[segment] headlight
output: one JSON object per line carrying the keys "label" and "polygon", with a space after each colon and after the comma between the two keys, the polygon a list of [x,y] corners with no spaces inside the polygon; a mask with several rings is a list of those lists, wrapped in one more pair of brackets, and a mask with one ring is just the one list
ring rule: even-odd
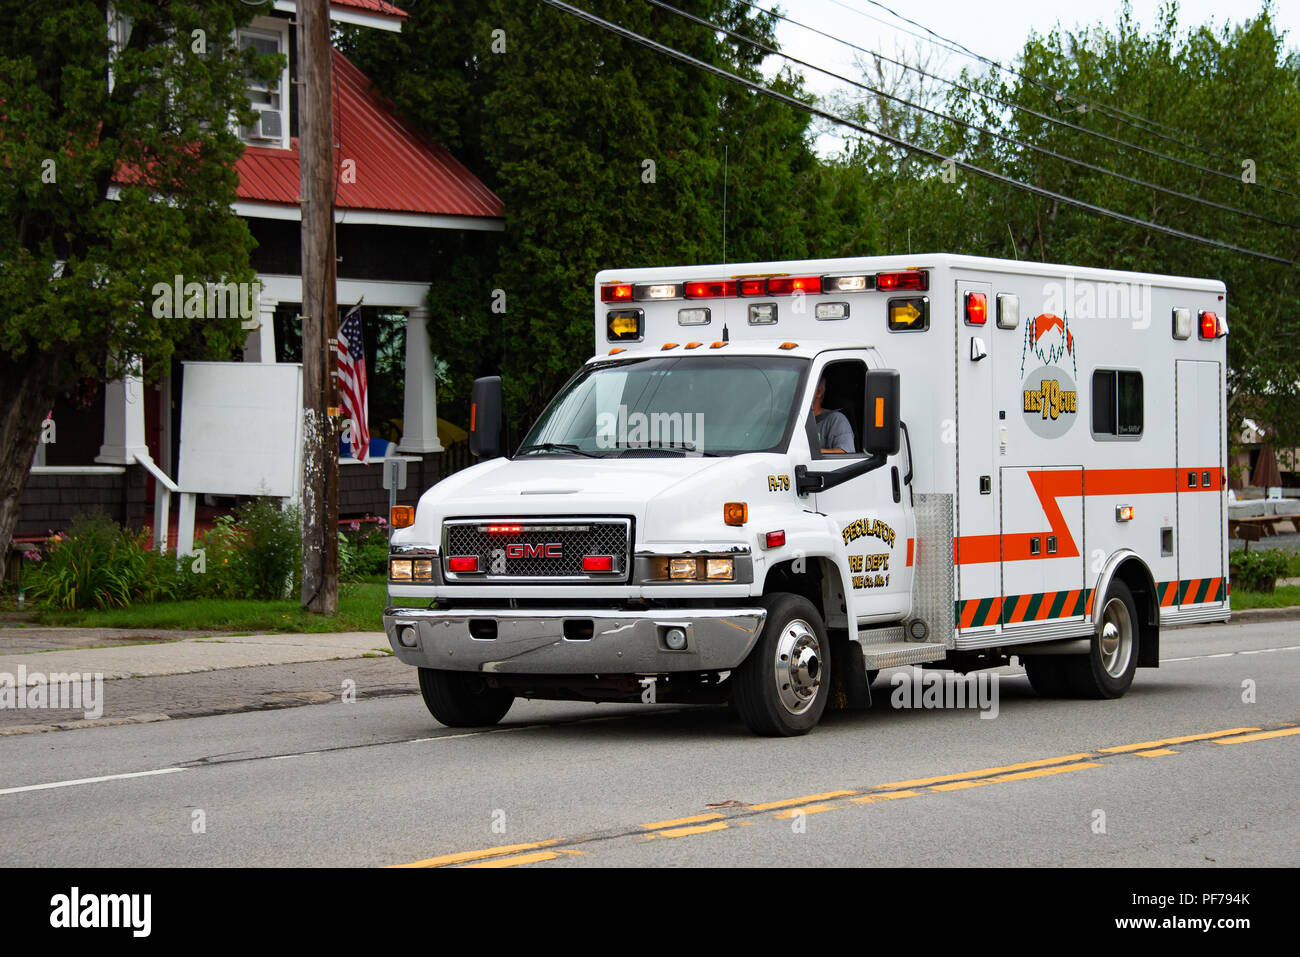
{"label": "headlight", "polygon": [[711,558],[706,560],[706,571],[708,580],[731,580],[733,576],[734,563],[732,558]]}
{"label": "headlight", "polygon": [[734,559],[729,557],[660,556],[650,560],[648,581],[711,581],[716,582],[731,581],[735,579]]}
{"label": "headlight", "polygon": [[413,580],[412,567],[412,560],[408,559],[391,559],[389,577],[391,581],[406,581],[408,582]]}

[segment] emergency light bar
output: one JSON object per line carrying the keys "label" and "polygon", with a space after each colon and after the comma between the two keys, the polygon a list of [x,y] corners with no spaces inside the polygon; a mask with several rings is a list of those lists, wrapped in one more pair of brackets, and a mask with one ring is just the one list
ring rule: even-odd
{"label": "emergency light bar", "polygon": [[742,277],[725,279],[654,283],[604,283],[600,290],[601,302],[612,303],[657,300],[726,298],[864,292],[874,289],[928,291],[928,270],[910,269],[905,271],[851,276],[794,276]]}

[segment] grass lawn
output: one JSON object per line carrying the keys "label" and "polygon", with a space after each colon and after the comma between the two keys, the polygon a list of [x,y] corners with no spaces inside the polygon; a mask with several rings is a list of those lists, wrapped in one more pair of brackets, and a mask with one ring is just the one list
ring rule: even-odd
{"label": "grass lawn", "polygon": [[1300,605],[1300,585],[1281,585],[1276,587],[1275,592],[1270,594],[1251,592],[1234,588],[1232,592],[1230,602],[1233,611],[1257,608],[1274,608]]}
{"label": "grass lawn", "polygon": [[197,599],[140,604],[121,609],[68,611],[43,609],[39,617],[39,624],[53,627],[76,626],[89,627],[178,629],[229,633],[277,632],[329,632],[382,631],[382,615],[385,604],[385,586],[381,578],[357,583],[340,583],[338,615],[331,617],[315,615],[301,609],[297,600],[265,601],[246,599]]}

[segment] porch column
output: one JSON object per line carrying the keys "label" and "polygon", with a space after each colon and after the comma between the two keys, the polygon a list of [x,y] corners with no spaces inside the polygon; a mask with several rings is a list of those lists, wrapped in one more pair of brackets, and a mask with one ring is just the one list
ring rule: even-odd
{"label": "porch column", "polygon": [[274,315],[279,300],[263,295],[258,298],[258,312],[255,321],[257,325],[251,328],[243,349],[243,362],[275,362]]}
{"label": "porch column", "polygon": [[142,381],[139,375],[128,374],[121,379],[110,382],[105,386],[105,403],[103,443],[95,459],[96,463],[115,465],[134,465],[137,455],[149,457],[145,435],[144,399]]}
{"label": "porch column", "polygon": [[436,388],[433,359],[427,327],[428,307],[418,306],[409,309],[406,327],[405,378],[403,433],[397,449],[402,452],[430,453],[443,451],[437,433]]}

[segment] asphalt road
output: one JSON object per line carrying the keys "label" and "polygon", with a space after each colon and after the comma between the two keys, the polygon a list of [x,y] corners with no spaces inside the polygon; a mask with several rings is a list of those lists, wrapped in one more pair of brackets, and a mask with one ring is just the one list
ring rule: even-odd
{"label": "asphalt road", "polygon": [[1005,669],[998,685],[997,717],[986,720],[977,709],[894,709],[889,672],[881,674],[871,712],[831,714],[811,736],[785,740],[753,738],[726,709],[518,702],[498,729],[469,732],[440,728],[415,696],[382,696],[306,707],[0,738],[0,866],[400,865],[588,866],[757,865],[955,865],[1295,866],[1300,855],[1300,627],[1286,621],[1190,628],[1165,633],[1162,668],[1142,671],[1128,695],[1113,703],[1038,700],[1018,669]]}

